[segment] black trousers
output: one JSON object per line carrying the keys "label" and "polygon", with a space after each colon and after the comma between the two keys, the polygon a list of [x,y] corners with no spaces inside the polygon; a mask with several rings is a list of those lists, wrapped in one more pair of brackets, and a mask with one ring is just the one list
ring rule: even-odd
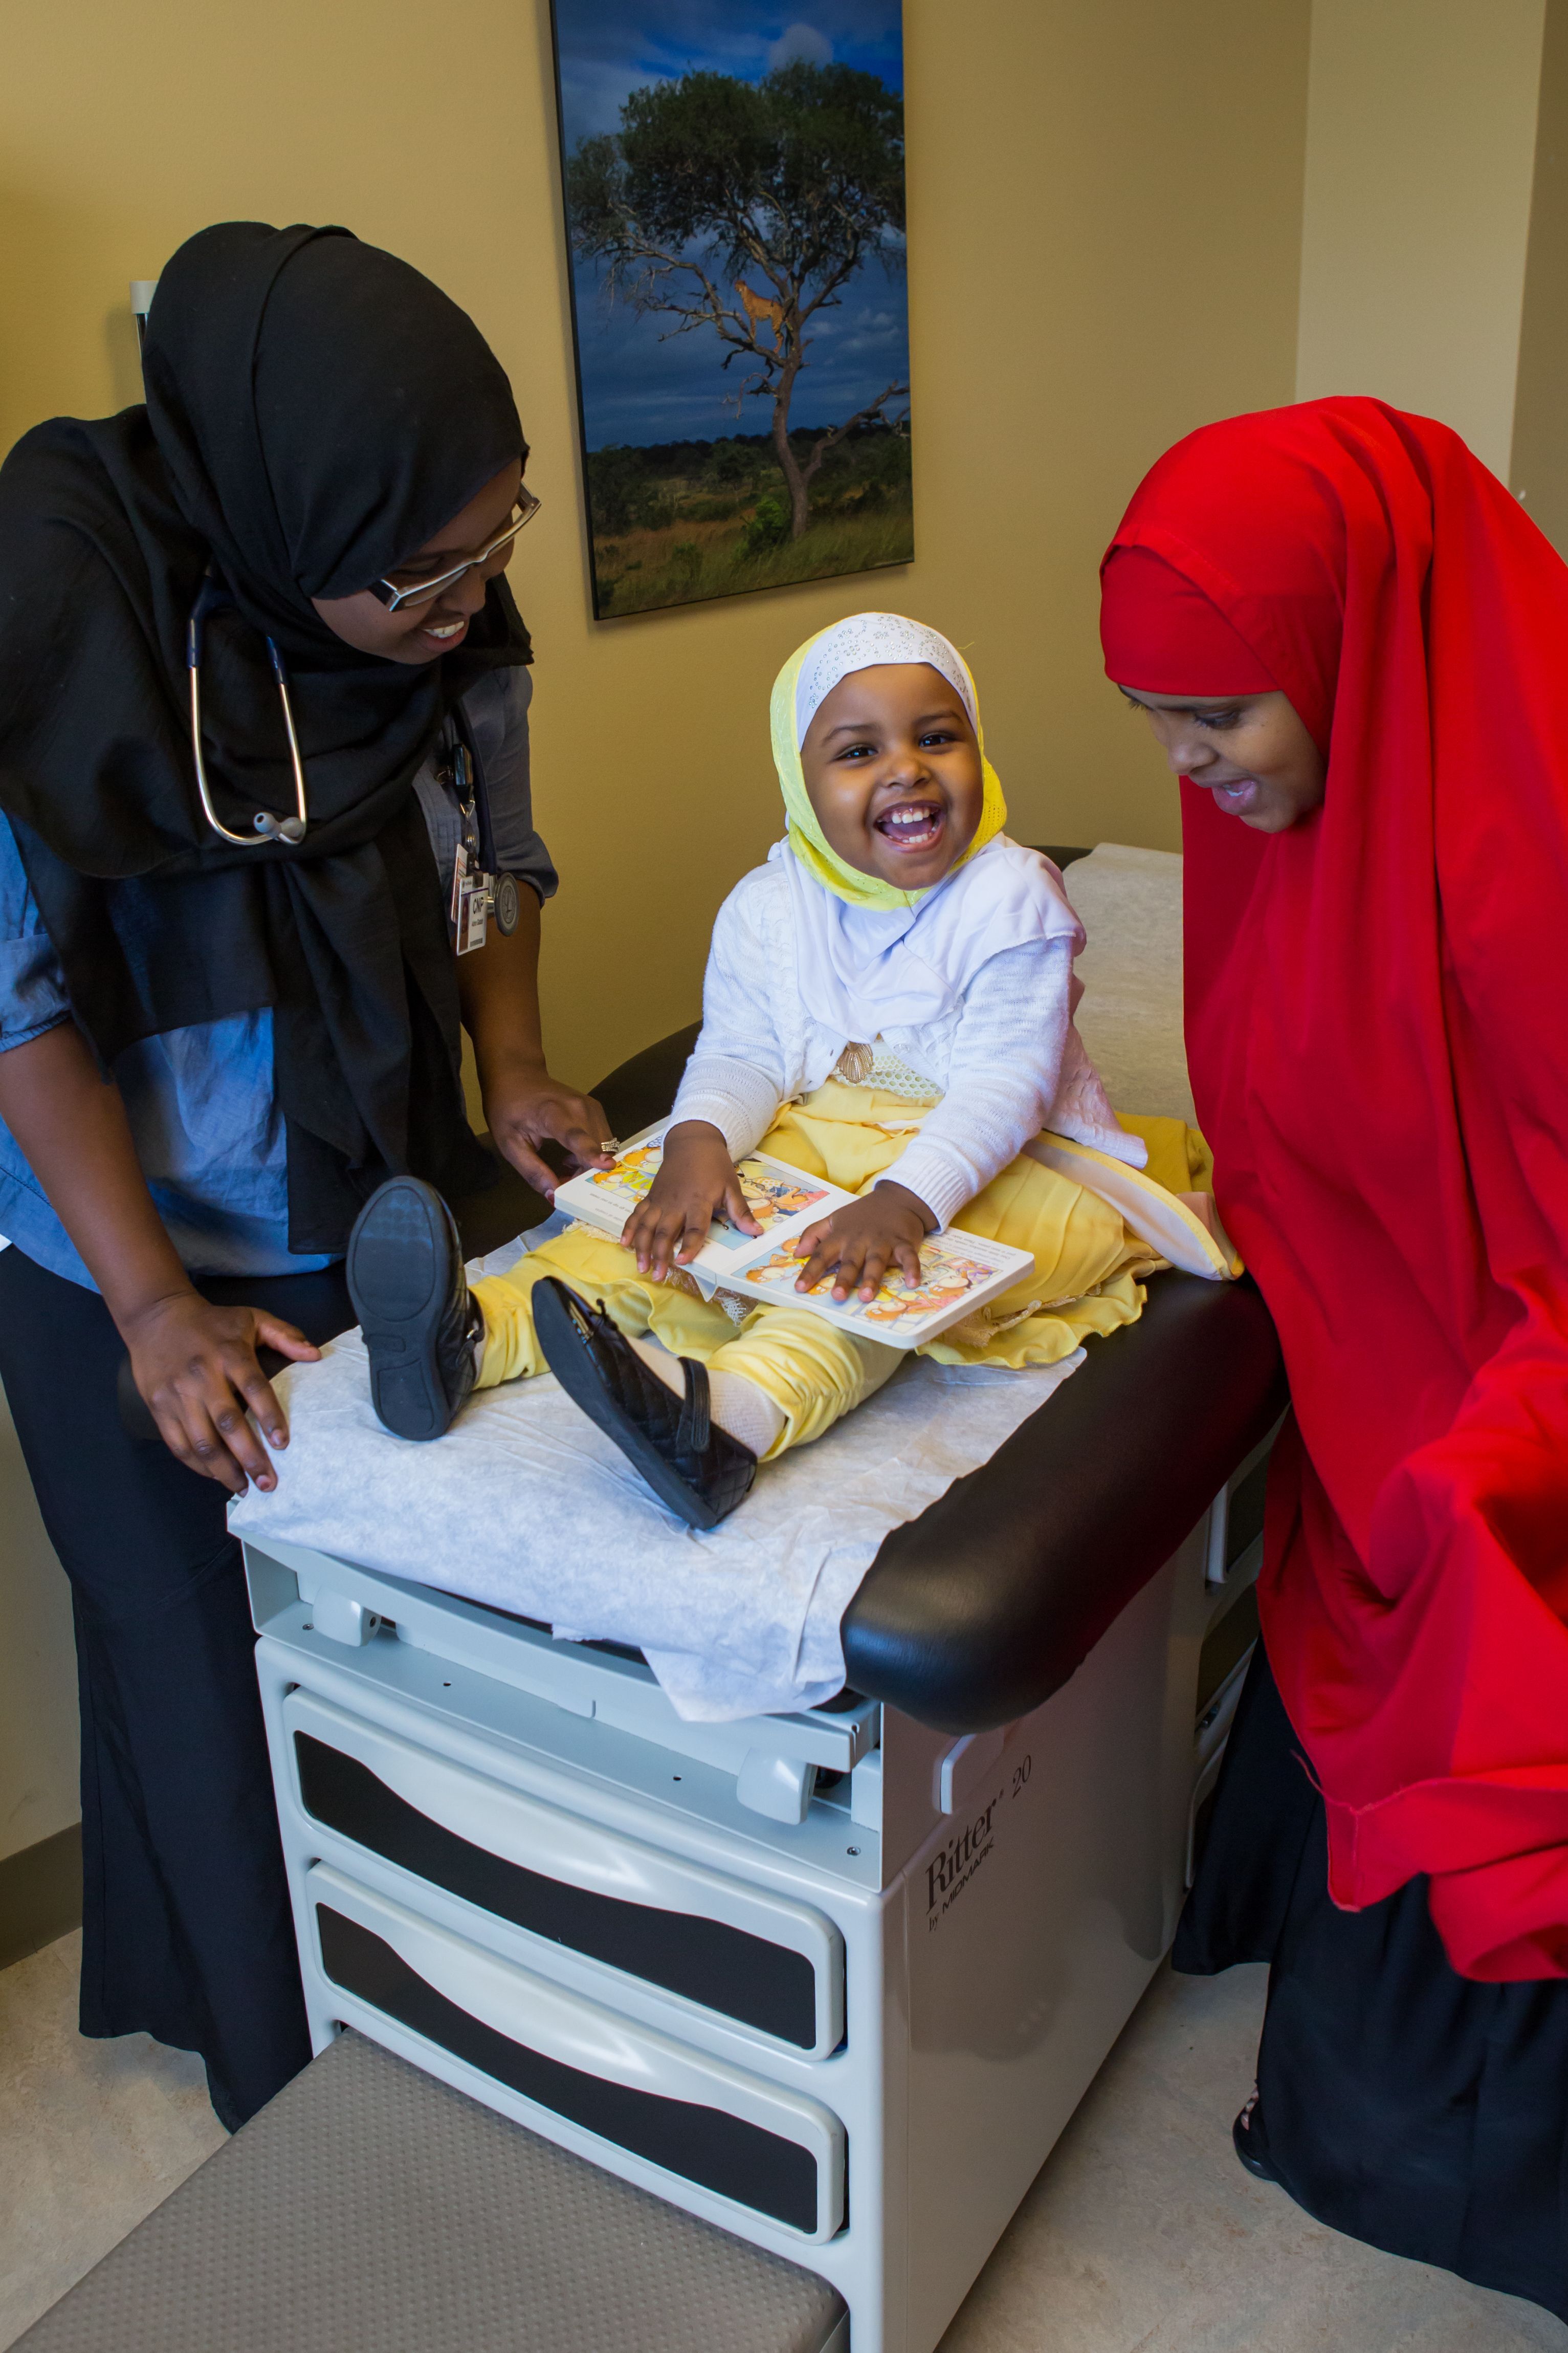
{"label": "black trousers", "polygon": [[[234,2129],[306,2064],[310,2052],[253,1657],[254,1646],[238,1544],[226,1534],[225,1490],[183,1467],[162,1445],[133,1442],[121,1424],[114,1385],[124,1348],[100,1296],[46,1271],[14,1247],[0,1252],[0,1372],[47,1531],[72,1585],[81,1715],[84,1880],[80,2031],[95,2038],[141,2031],[203,2056],[216,2114]],[[319,1274],[200,1283],[208,1296],[269,1308],[322,1340],[353,1322],[340,1268]]]}
{"label": "black trousers", "polygon": [[1355,1914],[1338,1909],[1328,1897],[1326,1820],[1259,1641],[1237,1712],[1205,1849],[1172,1956],[1178,1970],[1206,1974],[1248,1959],[1271,1965],[1251,2136],[1292,2198],[1320,2221],[1385,2251],[1447,2269],[1477,2284],[1530,2299],[1568,2321],[1568,1978],[1499,1984],[1470,1981],[1453,1971],[1430,1917],[1424,1878]]}

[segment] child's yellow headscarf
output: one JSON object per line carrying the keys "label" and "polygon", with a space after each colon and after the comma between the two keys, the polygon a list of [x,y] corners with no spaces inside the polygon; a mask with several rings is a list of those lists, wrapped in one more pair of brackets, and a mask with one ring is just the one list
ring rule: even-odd
{"label": "child's yellow headscarf", "polygon": [[894,614],[867,613],[852,616],[809,638],[788,659],[774,682],[771,702],[772,745],[787,814],[789,844],[804,869],[827,891],[852,905],[874,909],[913,907],[930,893],[904,891],[849,865],[829,847],[806,791],[799,748],[815,711],[841,679],[863,668],[887,663],[926,663],[946,678],[962,698],[973,724],[983,763],[984,796],[981,819],[973,840],[952,871],[978,854],[1005,826],[1006,808],[1000,783],[984,753],[976,690],[966,663],[948,639],[927,627]]}

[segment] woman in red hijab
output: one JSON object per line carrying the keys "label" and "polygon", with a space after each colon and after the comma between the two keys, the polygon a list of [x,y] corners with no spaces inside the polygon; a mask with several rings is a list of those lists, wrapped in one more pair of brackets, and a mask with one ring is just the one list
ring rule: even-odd
{"label": "woman in red hijab", "polygon": [[1149,718],[1183,784],[1188,1060],[1222,1213],[1278,1323],[1294,1406],[1271,1468],[1259,1644],[1175,1958],[1195,1971],[1262,1957],[1273,1963],[1256,2098],[1237,2122],[1242,2157],[1325,2222],[1568,2315],[1568,570],[1507,491],[1447,428],[1365,399],[1331,399],[1209,427],[1166,453],[1135,495],[1103,566],[1106,670]]}

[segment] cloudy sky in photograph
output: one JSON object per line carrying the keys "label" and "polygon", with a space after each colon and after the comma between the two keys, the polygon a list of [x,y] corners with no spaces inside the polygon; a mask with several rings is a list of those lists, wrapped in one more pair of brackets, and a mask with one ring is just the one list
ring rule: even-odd
{"label": "cloudy sky in photograph", "polygon": [[[900,0],[826,0],[797,14],[754,0],[555,0],[564,141],[569,154],[583,139],[618,130],[621,106],[631,90],[695,70],[728,73],[751,81],[792,59],[846,64],[875,74],[891,89],[902,90]],[[588,448],[768,431],[772,403],[749,397],[738,416],[734,401],[746,370],[741,356],[721,373],[724,346],[708,326],[660,342],[673,320],[653,316],[641,320],[623,302],[608,303],[596,269],[578,262],[574,280]],[[839,307],[816,313],[808,331],[808,356],[792,404],[791,426],[829,425],[853,414],[893,381],[908,379],[907,318],[903,276],[872,262],[841,290]]]}

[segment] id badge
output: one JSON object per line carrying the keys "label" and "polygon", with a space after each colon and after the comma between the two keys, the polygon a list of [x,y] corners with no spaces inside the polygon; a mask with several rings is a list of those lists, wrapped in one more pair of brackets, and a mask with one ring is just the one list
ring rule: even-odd
{"label": "id badge", "polygon": [[491,897],[484,876],[465,877],[459,887],[455,954],[459,956],[481,949],[486,944]]}
{"label": "id badge", "polygon": [[455,856],[451,911],[455,953],[458,957],[484,947],[492,902],[491,877],[476,870],[468,845],[460,843]]}

